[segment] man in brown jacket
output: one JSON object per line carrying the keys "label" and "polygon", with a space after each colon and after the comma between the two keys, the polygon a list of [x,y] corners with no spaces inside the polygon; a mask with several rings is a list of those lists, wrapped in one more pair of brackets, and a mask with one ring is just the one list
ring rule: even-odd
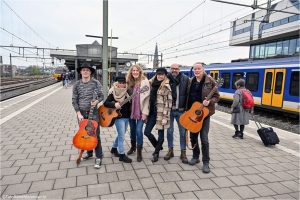
{"label": "man in brown jacket", "polygon": [[205,174],[210,172],[209,163],[210,158],[209,155],[209,146],[208,135],[210,123],[210,116],[215,113],[215,104],[219,99],[219,92],[217,91],[213,94],[211,99],[205,99],[211,91],[212,91],[216,84],[212,77],[206,74],[204,70],[203,64],[197,61],[193,66],[195,76],[189,82],[188,89],[187,110],[191,108],[192,104],[197,101],[201,103],[209,109],[209,115],[203,120],[203,124],[201,130],[197,133],[191,133],[190,136],[192,147],[194,147],[193,152],[193,158],[189,162],[190,166],[200,162],[199,158],[200,152],[198,141],[198,136],[200,132],[203,166],[202,170]]}

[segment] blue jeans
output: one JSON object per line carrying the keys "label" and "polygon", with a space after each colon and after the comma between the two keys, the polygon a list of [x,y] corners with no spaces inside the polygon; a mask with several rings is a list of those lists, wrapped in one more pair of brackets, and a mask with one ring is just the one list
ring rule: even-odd
{"label": "blue jeans", "polygon": [[[95,149],[95,153],[97,158],[101,158],[101,159],[103,158],[103,154],[101,142],[100,135],[100,128],[99,124],[98,115],[97,109],[94,109],[93,115],[93,119],[98,122],[98,126],[96,131],[97,139],[98,139],[98,143]],[[80,110],[81,114],[83,115],[84,119],[88,119],[89,111],[86,111]],[[91,151],[87,151],[87,154],[92,156],[93,154],[93,150],[89,150]]]}
{"label": "blue jeans", "polygon": [[142,146],[143,146],[143,124],[144,124],[143,120],[141,120],[129,119],[130,131],[130,137],[131,141],[137,141],[137,145]]}
{"label": "blue jeans", "polygon": [[199,159],[200,151],[199,147],[198,138],[199,133],[200,133],[201,145],[202,155],[202,159],[203,163],[209,163],[210,158],[209,155],[209,144],[208,137],[210,122],[210,117],[206,117],[203,121],[203,124],[201,129],[200,132],[196,133],[190,133],[190,136],[192,147],[196,146],[195,147],[193,150],[193,158],[195,159]]}
{"label": "blue jeans", "polygon": [[112,147],[115,148],[117,148],[119,154],[125,154],[124,144],[125,136],[126,131],[129,123],[129,118],[119,118],[115,120],[115,126],[117,130],[117,136],[114,142]]}
{"label": "blue jeans", "polygon": [[180,148],[181,150],[185,150],[186,148],[186,143],[185,139],[186,135],[186,129],[180,125],[179,120],[180,116],[184,113],[180,111],[171,111],[170,116],[170,126],[167,130],[167,136],[168,146],[169,148],[173,148],[173,143],[174,125],[174,119],[176,119],[178,126],[180,137]]}

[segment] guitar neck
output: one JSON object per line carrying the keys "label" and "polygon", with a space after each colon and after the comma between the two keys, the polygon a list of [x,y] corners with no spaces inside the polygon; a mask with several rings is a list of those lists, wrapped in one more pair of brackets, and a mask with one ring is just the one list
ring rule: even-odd
{"label": "guitar neck", "polygon": [[131,99],[139,93],[135,92],[131,95],[131,96],[127,98],[121,103],[120,104],[121,107],[131,100]]}
{"label": "guitar neck", "polygon": [[207,100],[211,99],[211,98],[213,95],[217,90],[218,86],[215,86],[211,92],[210,92],[206,98]]}
{"label": "guitar neck", "polygon": [[93,120],[93,116],[94,106],[91,106],[88,117],[89,122],[91,120]]}

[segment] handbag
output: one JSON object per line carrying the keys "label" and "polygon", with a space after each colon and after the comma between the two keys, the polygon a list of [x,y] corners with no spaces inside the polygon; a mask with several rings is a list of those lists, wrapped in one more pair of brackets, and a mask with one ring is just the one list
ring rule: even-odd
{"label": "handbag", "polygon": [[233,108],[232,113],[240,113],[240,108],[238,104],[237,106]]}

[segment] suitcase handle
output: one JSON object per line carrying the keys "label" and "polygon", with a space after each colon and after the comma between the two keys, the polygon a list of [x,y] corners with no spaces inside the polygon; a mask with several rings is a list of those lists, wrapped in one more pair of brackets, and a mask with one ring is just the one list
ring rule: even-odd
{"label": "suitcase handle", "polygon": [[[260,122],[256,121],[253,113],[252,116],[252,117],[258,129],[262,128],[262,124],[261,126]],[[259,126],[260,126],[260,127],[259,128]]]}

